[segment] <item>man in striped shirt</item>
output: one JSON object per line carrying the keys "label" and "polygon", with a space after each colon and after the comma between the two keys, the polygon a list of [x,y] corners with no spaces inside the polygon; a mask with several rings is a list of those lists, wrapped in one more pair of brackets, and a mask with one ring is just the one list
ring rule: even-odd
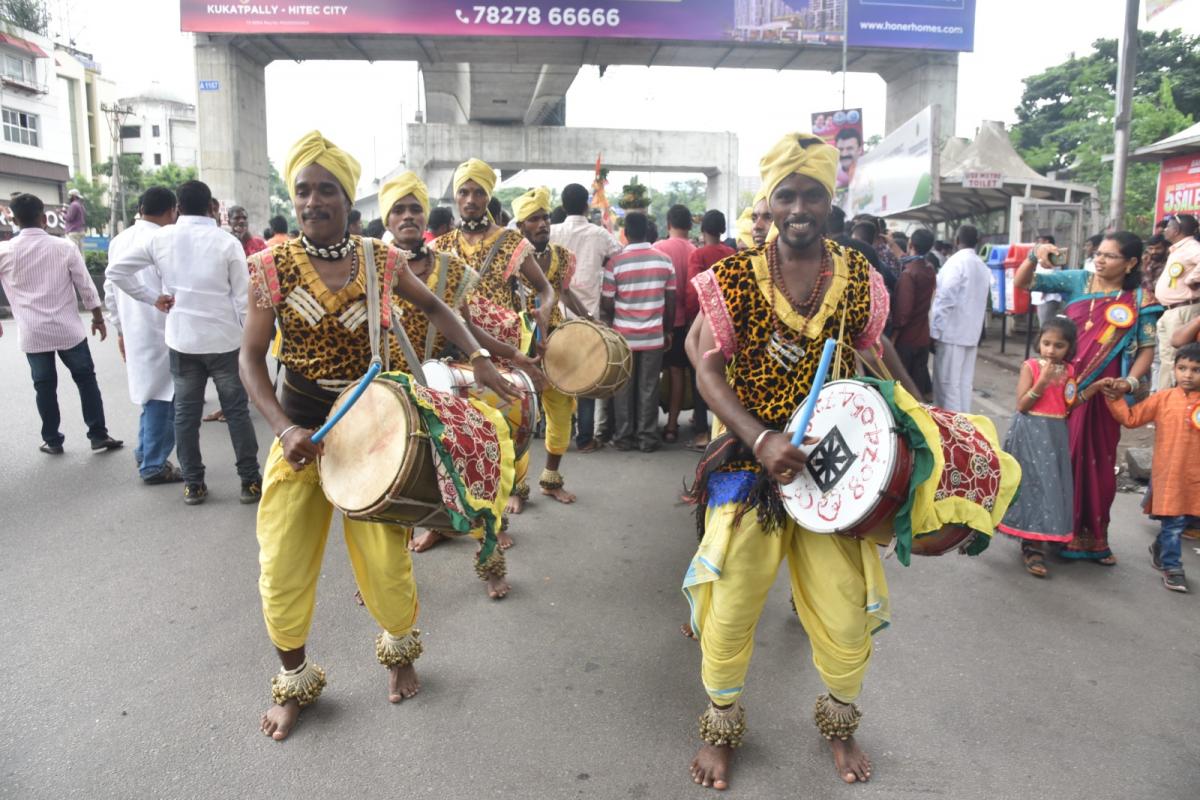
{"label": "man in striped shirt", "polygon": [[631,379],[614,398],[614,446],[621,450],[631,450],[636,445],[644,452],[653,452],[661,445],[657,429],[659,384],[664,351],[670,347],[675,308],[675,272],[671,259],[657,251],[646,241],[649,221],[645,214],[634,212],[625,217],[625,235],[628,245],[605,265],[601,304],[602,313],[613,329],[626,338],[633,355],[633,367]]}
{"label": "man in striped shirt", "polygon": [[91,331],[107,338],[100,300],[78,248],[68,240],[52,237],[45,231],[46,219],[43,201],[32,194],[20,194],[10,203],[15,223],[22,229],[13,240],[0,244],[0,280],[17,322],[19,343],[30,365],[41,423],[42,452],[55,455],[63,452],[57,389],[56,353],[70,372],[80,394],[84,417],[92,450],[111,450],[121,447],[123,443],[108,436],[102,400],[85,331],[78,312],[76,291],[92,314]]}

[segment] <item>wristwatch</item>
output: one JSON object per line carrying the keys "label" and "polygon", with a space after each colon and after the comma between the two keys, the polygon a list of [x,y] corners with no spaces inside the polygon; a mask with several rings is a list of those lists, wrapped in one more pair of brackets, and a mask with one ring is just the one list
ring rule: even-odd
{"label": "wristwatch", "polygon": [[469,362],[473,361],[478,358],[491,359],[491,353],[486,348],[480,347],[471,353],[468,357]]}

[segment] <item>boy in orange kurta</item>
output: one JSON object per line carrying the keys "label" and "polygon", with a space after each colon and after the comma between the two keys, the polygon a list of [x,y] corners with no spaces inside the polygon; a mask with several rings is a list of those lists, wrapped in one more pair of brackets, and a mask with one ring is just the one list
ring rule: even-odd
{"label": "boy in orange kurta", "polygon": [[1176,386],[1172,389],[1158,392],[1131,409],[1113,387],[1111,379],[1104,389],[1109,410],[1122,425],[1131,428],[1155,422],[1155,443],[1152,466],[1151,516],[1161,522],[1161,531],[1150,549],[1153,565],[1162,572],[1164,585],[1172,591],[1188,592],[1181,560],[1181,534],[1200,514],[1200,343],[1194,342],[1178,349],[1174,369]]}

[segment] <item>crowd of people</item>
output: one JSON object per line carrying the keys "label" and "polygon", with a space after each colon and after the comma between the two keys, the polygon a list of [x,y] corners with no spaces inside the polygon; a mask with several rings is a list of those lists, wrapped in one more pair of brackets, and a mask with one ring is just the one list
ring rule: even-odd
{"label": "crowd of people", "polygon": [[[412,556],[448,537],[468,534],[478,542],[473,567],[491,599],[506,597],[510,522],[526,510],[530,455],[504,414],[523,396],[511,373],[529,375],[546,419],[541,495],[569,505],[563,462],[573,437],[580,456],[604,449],[650,452],[679,441],[685,409],[693,409],[686,444],[702,456],[691,498],[701,506],[702,540],[684,583],[707,696],[691,778],[705,787],[726,788],[732,754],[746,732],[743,692],[757,620],[781,563],[788,559],[793,600],[827,691],[817,699],[813,717],[845,782],[868,781],[871,762],[854,739],[872,635],[888,623],[888,595],[878,547],[866,539],[813,534],[786,516],[771,498],[805,468],[805,452],[780,432],[816,382],[821,341],[838,341],[837,369],[892,375],[905,393],[953,414],[970,414],[977,349],[987,314],[990,279],[975,226],[960,226],[951,246],[924,228],[901,233],[874,216],[852,218],[834,205],[839,151],[808,134],[785,135],[761,160],[762,189],[727,238],[725,214],[674,206],[666,212],[664,237],[646,213],[628,212],[615,233],[590,219],[588,189],[569,183],[555,207],[548,188],[534,188],[503,209],[495,196],[497,172],[478,158],[462,162],[452,178],[453,208],[434,208],[421,177],[405,172],[380,187],[381,218],[365,222],[352,205],[361,170],[356,159],[314,131],[293,145],[283,170],[300,230],[277,218],[257,237],[244,207],[229,207],[225,230],[209,187],[197,180],[143,194],[136,223],[111,240],[103,304],[73,243],[46,235],[43,202],[26,194],[11,203],[20,234],[0,247],[0,273],[32,371],[45,454],[63,453],[54,358],[61,358],[79,387],[92,450],[121,448],[109,432],[75,292],[91,313],[91,330],[104,340],[110,323],[118,334],[131,399],[142,408],[135,457],[144,484],[183,484],[183,502],[198,506],[209,496],[200,446],[205,388],[212,379],[232,445],[242,502],[257,505],[262,614],[281,663],[261,731],[282,741],[326,686],[325,672],[306,654],[322,555],[334,510],[318,466],[327,445],[316,433],[345,393],[377,362],[388,365],[382,377],[421,419],[429,434],[447,518],[420,531],[350,513],[343,525],[360,601],[380,625],[375,654],[387,671],[390,702],[412,699],[421,686],[413,664],[422,652]],[[1016,274],[1016,285],[1040,293],[1038,356],[1022,365],[1006,448],[1021,464],[1026,480],[999,529],[1021,539],[1021,555],[1030,574],[1047,576],[1045,543],[1057,543],[1062,557],[1114,565],[1108,534],[1119,426],[1155,425],[1158,437],[1146,510],[1162,524],[1150,554],[1168,589],[1186,591],[1179,541],[1200,510],[1200,396],[1200,249],[1195,218],[1178,214],[1149,242],[1121,230],[1097,236],[1081,269],[1065,269],[1054,241],[1042,241]],[[630,350],[629,379],[611,398],[574,397],[550,383],[540,367],[549,341],[569,318],[598,323],[619,334]],[[452,358],[492,400],[432,392],[412,378],[423,361]],[[252,403],[274,435],[264,463],[250,410]]]}

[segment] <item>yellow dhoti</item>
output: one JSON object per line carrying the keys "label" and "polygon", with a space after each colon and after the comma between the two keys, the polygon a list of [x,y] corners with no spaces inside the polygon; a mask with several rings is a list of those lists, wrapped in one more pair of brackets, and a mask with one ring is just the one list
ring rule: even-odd
{"label": "yellow dhoti", "polygon": [[[279,650],[290,651],[304,646],[310,629],[324,550],[334,509],[323,493],[316,464],[294,472],[284,458],[279,441],[273,443],[266,464],[262,495],[257,513],[257,534],[260,550],[260,590],[264,617],[271,641]],[[420,609],[408,545],[411,530],[396,526],[345,519],[343,525],[348,554],[366,608],[383,629],[397,639],[411,633]]]}
{"label": "yellow dhoti", "polygon": [[871,635],[888,624],[889,612],[886,580],[875,544],[836,535],[818,535],[802,529],[789,519],[783,529],[766,534],[757,522],[754,509],[747,511],[738,525],[734,522],[739,504],[727,503],[708,510],[703,539],[685,577],[683,590],[692,608],[691,623],[702,649],[702,681],[712,702],[728,706],[742,693],[752,654],[755,629],[781,562],[786,558],[795,606],[811,643],[814,665],[833,698],[850,704],[859,696],[872,650]]}
{"label": "yellow dhoti", "polygon": [[548,454],[561,456],[567,452],[571,438],[572,417],[577,406],[576,399],[560,392],[548,385],[542,392],[541,401],[546,417],[545,449]]}

